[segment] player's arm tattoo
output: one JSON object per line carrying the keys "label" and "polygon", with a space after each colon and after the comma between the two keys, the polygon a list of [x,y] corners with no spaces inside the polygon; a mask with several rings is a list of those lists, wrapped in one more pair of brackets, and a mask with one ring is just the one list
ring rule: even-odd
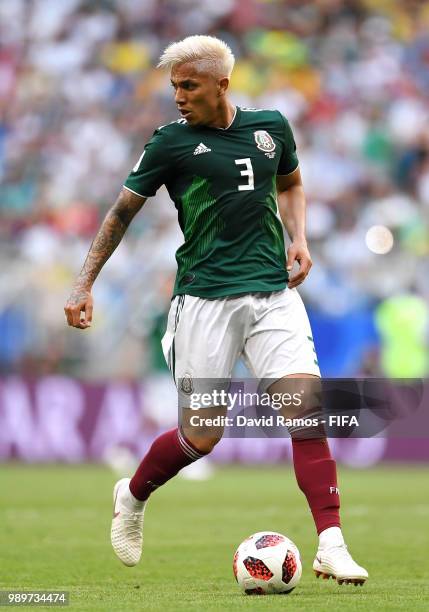
{"label": "player's arm tattoo", "polygon": [[81,271],[74,285],[71,301],[80,302],[91,288],[100,271],[121,241],[130,223],[136,214],[141,208],[146,200],[146,198],[136,195],[123,187],[115,203],[108,212],[95,238],[92,243]]}

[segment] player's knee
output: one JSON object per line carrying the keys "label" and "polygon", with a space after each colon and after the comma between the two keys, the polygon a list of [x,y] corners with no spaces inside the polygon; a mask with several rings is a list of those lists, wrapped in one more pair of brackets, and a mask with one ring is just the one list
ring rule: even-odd
{"label": "player's knee", "polygon": [[191,435],[187,435],[187,438],[192,445],[199,451],[202,453],[207,454],[211,452],[217,443],[221,440],[222,436],[221,434],[212,435],[206,436]]}
{"label": "player's knee", "polygon": [[195,449],[203,454],[210,453],[223,436],[224,428],[222,420],[226,412],[226,408],[222,407],[206,408],[199,413],[192,410],[183,410],[181,421],[181,428],[186,439],[192,444]]}

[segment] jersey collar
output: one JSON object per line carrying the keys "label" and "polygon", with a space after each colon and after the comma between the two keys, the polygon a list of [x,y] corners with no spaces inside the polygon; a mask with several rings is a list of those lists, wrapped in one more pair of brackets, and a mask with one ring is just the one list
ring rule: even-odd
{"label": "jersey collar", "polygon": [[239,110],[240,110],[238,106],[235,106],[234,114],[232,119],[229,125],[224,128],[220,127],[218,128],[214,128],[216,129],[225,131],[230,129],[236,126],[238,122],[239,116]]}
{"label": "jersey collar", "polygon": [[202,126],[204,129],[213,130],[225,131],[230,130],[236,127],[239,123],[240,116],[241,112],[241,109],[237,106],[235,106],[235,109],[233,117],[230,124],[224,128],[222,127],[218,127]]}

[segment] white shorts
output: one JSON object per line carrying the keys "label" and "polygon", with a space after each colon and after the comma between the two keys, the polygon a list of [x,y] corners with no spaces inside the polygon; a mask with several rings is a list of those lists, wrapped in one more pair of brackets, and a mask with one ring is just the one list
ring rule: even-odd
{"label": "white shorts", "polygon": [[217,299],[208,299],[187,295],[175,296],[169,312],[167,329],[162,341],[163,352],[176,383],[182,379],[230,379],[237,360],[241,356],[255,378],[272,382],[291,374],[309,374],[320,376],[320,372],[309,320],[302,300],[296,289],[287,289],[266,294],[256,293]]}

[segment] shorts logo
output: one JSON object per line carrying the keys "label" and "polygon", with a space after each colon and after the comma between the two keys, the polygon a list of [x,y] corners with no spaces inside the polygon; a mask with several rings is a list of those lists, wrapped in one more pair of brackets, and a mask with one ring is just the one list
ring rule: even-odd
{"label": "shorts logo", "polygon": [[264,130],[258,130],[254,132],[254,136],[257,147],[259,149],[265,153],[267,157],[274,158],[276,145],[268,132]]}
{"label": "shorts logo", "polygon": [[185,374],[183,378],[181,380],[181,388],[182,392],[188,395],[190,395],[193,391],[193,382],[191,377],[189,374]]}

